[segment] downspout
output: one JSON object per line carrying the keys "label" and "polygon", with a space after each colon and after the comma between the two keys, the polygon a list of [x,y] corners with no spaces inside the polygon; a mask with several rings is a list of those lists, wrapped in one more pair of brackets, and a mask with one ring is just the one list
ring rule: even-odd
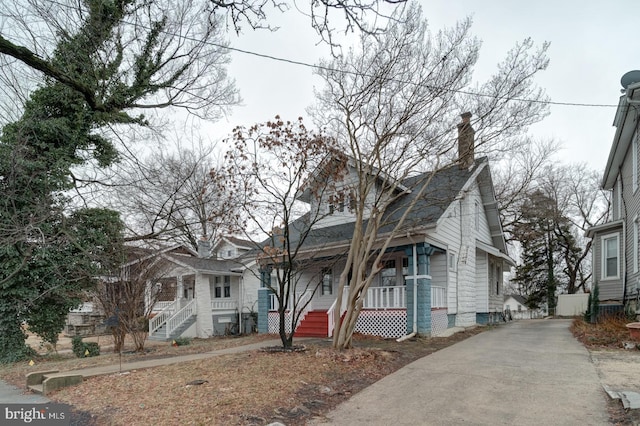
{"label": "downspout", "polygon": [[402,342],[411,338],[415,337],[417,333],[417,277],[418,273],[417,260],[417,244],[411,236],[409,232],[407,232],[407,238],[412,242],[413,269],[413,320],[412,333],[399,338],[395,341]]}

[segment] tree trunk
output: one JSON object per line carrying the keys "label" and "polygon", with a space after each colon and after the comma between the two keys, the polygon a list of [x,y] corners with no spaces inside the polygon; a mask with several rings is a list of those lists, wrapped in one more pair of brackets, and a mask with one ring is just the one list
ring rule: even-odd
{"label": "tree trunk", "polygon": [[19,315],[17,307],[15,303],[10,303],[6,299],[0,306],[0,328],[3,332],[0,336],[0,363],[8,363],[23,360],[29,356],[32,352],[26,344],[26,336],[20,325]]}

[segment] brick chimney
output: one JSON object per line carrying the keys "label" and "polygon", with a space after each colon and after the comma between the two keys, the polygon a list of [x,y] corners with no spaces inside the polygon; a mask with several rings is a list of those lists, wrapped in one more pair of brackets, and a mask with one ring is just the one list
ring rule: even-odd
{"label": "brick chimney", "polygon": [[475,131],[472,127],[470,121],[472,114],[471,112],[464,112],[461,116],[462,122],[457,125],[458,129],[458,159],[460,168],[467,169],[473,165],[475,159],[474,152],[474,146],[475,142],[474,139]]}
{"label": "brick chimney", "polygon": [[208,259],[212,257],[211,249],[211,245],[210,241],[209,241],[203,237],[202,238],[198,240],[198,257],[206,259]]}

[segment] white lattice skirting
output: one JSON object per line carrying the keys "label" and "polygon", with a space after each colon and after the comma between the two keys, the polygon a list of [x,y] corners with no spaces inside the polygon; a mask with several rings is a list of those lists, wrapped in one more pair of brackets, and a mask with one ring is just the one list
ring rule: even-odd
{"label": "white lattice skirting", "polygon": [[[268,312],[268,333],[275,334],[279,333],[279,312]],[[291,312],[285,312],[285,329],[286,333],[291,333]]]}
{"label": "white lattice skirting", "polygon": [[437,336],[443,332],[448,328],[448,317],[447,312],[448,312],[446,308],[442,309],[432,309],[431,314],[431,330],[432,336]]}
{"label": "white lattice skirting", "polygon": [[379,336],[387,338],[397,338],[405,335],[407,327],[407,318],[406,309],[400,310],[362,310],[356,323],[355,332],[370,335]]}

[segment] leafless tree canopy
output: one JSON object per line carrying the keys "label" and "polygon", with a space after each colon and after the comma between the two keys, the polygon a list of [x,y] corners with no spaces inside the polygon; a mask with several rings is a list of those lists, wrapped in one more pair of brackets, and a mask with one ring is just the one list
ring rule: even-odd
{"label": "leafless tree canopy", "polygon": [[[147,2],[132,0],[117,2],[81,1],[9,0],[3,3],[3,11],[0,15],[0,56],[3,84],[18,82],[14,70],[17,65],[24,64],[47,78],[58,81],[80,92],[93,110],[108,113],[131,112],[121,116],[121,122],[143,122],[137,114],[151,108],[181,107],[202,117],[216,118],[239,100],[233,83],[228,77],[225,70],[228,59],[225,41],[222,37],[224,26],[216,16],[208,12],[209,2],[202,0],[186,0],[178,3],[166,0]],[[17,93],[24,93],[25,88],[21,85]]]}
{"label": "leafless tree canopy", "polygon": [[[530,39],[516,44],[491,78],[484,84],[473,84],[473,70],[480,53],[480,41],[471,35],[471,19],[463,20],[453,27],[432,34],[419,6],[411,4],[394,14],[385,32],[379,36],[364,33],[358,46],[343,55],[321,63],[318,72],[325,82],[324,88],[317,94],[318,104],[312,111],[318,123],[326,123],[354,161],[358,177],[353,190],[357,195],[355,230],[348,256],[347,264],[341,276],[337,305],[341,303],[342,287],[349,285],[349,298],[346,315],[339,330],[334,331],[334,346],[348,347],[362,301],[358,294],[364,294],[381,267],[381,257],[392,239],[408,224],[404,221],[415,204],[402,205],[402,211],[387,211],[404,192],[404,183],[408,177],[423,176],[410,182],[415,202],[424,196],[432,175],[424,171],[436,171],[458,160],[456,127],[461,112],[469,111],[473,113],[470,124],[475,130],[475,153],[499,158],[506,153],[517,151],[529,125],[542,119],[547,113],[544,92],[535,85],[534,76],[547,67],[546,44],[537,49]],[[378,232],[386,226],[384,241],[378,241]],[[348,283],[349,271],[354,271]],[[384,223],[391,218],[394,223]]]}
{"label": "leafless tree canopy", "polygon": [[239,213],[239,205],[234,194],[225,188],[221,166],[216,159],[216,146],[213,144],[206,146],[202,143],[191,148],[179,145],[172,150],[168,148],[161,148],[136,162],[130,161],[121,165],[110,179],[113,185],[102,189],[108,204],[114,209],[120,211],[128,227],[127,237],[128,241],[139,240],[147,240],[180,242],[197,250],[199,239],[204,238],[213,242],[222,234],[235,231],[233,225]]}

